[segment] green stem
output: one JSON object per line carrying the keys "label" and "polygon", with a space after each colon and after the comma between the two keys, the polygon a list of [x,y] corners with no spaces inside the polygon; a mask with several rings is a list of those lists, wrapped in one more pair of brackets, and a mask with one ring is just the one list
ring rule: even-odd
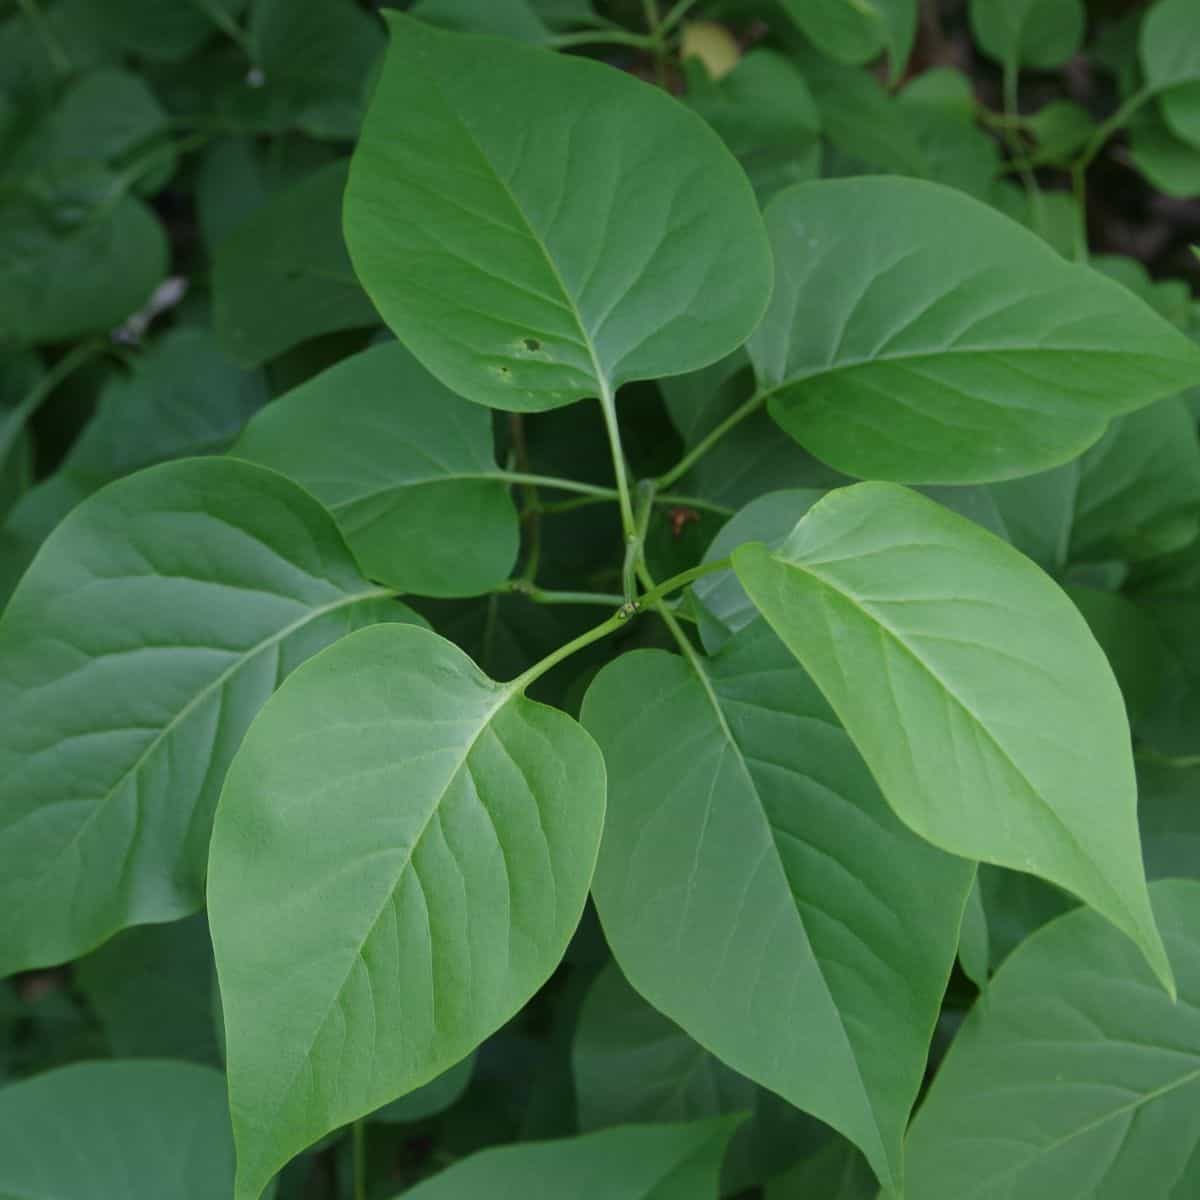
{"label": "green stem", "polygon": [[1019,133],[1019,75],[1015,65],[1006,61],[1003,70],[1002,88],[1004,109],[1006,120],[1003,130],[1003,135],[1016,169],[1021,179],[1029,201],[1033,227],[1040,236],[1045,236],[1046,228],[1045,205],[1033,171],[1028,161],[1028,153]]}
{"label": "green stem", "polygon": [[720,423],[694,446],[675,466],[656,479],[656,485],[660,492],[664,491],[681,478],[725,436],[734,427],[760,409],[766,401],[766,393],[761,391],[756,393]]}
{"label": "green stem", "polygon": [[1173,756],[1165,755],[1153,750],[1138,750],[1134,752],[1136,759],[1165,767],[1180,769],[1189,769],[1200,767],[1200,756],[1195,755],[1187,756]]}
{"label": "green stem", "polygon": [[561,591],[541,588],[522,579],[512,579],[492,589],[499,594],[512,594],[524,596],[534,602],[544,604],[574,604],[610,608],[620,607],[624,603],[622,595],[609,593],[574,591]]}
{"label": "green stem", "polygon": [[352,1130],[353,1156],[353,1194],[354,1200],[366,1200],[367,1191],[366,1186],[366,1158],[365,1135],[365,1121],[359,1120],[353,1123]]}
{"label": "green stem", "polygon": [[515,485],[527,485],[577,493],[595,498],[597,500],[618,500],[618,493],[615,488],[578,482],[570,479],[513,471],[503,471],[493,474],[481,475],[481,478],[496,478]]}
{"label": "green stem", "polygon": [[69,74],[72,69],[72,62],[63,45],[39,6],[36,0],[18,0],[18,5],[26,19],[33,27],[42,42],[54,68],[59,74]]}
{"label": "green stem", "polygon": [[1076,262],[1086,263],[1088,258],[1087,233],[1087,200],[1086,165],[1076,161],[1071,170],[1072,192],[1076,209],[1076,217],[1073,235],[1073,255]]}
{"label": "green stem", "polygon": [[690,10],[696,4],[698,0],[678,0],[663,18],[658,27],[660,37],[665,35],[675,28],[684,18]]}
{"label": "green stem", "polygon": [[[660,614],[670,615],[669,607],[660,604],[669,594],[706,575],[729,569],[732,562],[727,558],[711,563],[701,565],[675,575],[663,583],[653,586],[632,604],[623,604],[608,619],[552,652],[510,683],[507,687],[514,692],[523,691],[552,668],[584,648],[625,626],[632,616],[646,606],[654,606]],[[638,570],[649,583],[653,583],[643,564]]]}
{"label": "green stem", "polygon": [[[732,516],[735,510],[728,506],[699,497],[674,493],[662,493],[655,496],[654,501],[655,506],[680,507],[688,507],[713,513],[719,516],[728,517]],[[616,502],[617,494],[614,488],[610,495],[596,496],[583,496],[564,501],[541,504],[540,511],[544,514],[555,514],[573,511],[579,508],[605,502]]]}
{"label": "green stem", "polygon": [[42,402],[70,375],[93,358],[108,350],[106,343],[96,340],[80,343],[67,353],[35,384],[21,401],[12,408],[0,413],[0,462],[5,461],[21,430],[36,412]]}
{"label": "green stem", "polygon": [[576,46],[607,45],[629,46],[648,52],[655,51],[658,43],[653,37],[620,30],[598,30],[594,32],[586,31],[557,35],[549,39],[545,44],[552,48],[563,49]]}
{"label": "green stem", "polygon": [[615,407],[615,400],[610,386],[605,380],[601,385],[599,400],[603,415],[612,458],[622,525],[626,538],[636,535],[636,522],[633,509],[625,459]]}
{"label": "green stem", "polygon": [[209,0],[191,0],[192,5],[198,8],[223,32],[238,45],[249,61],[254,62],[255,57],[250,37],[229,13],[224,10],[220,3],[214,3]]}
{"label": "green stem", "polygon": [[1143,87],[1126,99],[1120,107],[1103,123],[1096,129],[1077,161],[1076,167],[1081,170],[1086,170],[1107,141],[1113,134],[1123,127],[1138,110],[1156,94],[1156,89],[1149,87]]}

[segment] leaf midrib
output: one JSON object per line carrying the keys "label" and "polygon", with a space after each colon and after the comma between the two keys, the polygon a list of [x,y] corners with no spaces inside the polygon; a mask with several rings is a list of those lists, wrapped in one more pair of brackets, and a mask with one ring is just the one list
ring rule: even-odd
{"label": "leaf midrib", "polygon": [[165,724],[104,794],[94,801],[90,812],[71,839],[57,852],[44,873],[48,873],[80,840],[124,784],[142,768],[149,759],[201,703],[220,690],[244,666],[268,648],[279,644],[306,625],[334,611],[373,599],[391,598],[394,594],[390,589],[376,588],[346,596],[315,609],[309,609],[304,615],[237,656],[234,662],[196,692],[178,712]]}
{"label": "leaf midrib", "polygon": [[908,642],[898,630],[876,613],[856,594],[820,572],[811,564],[793,559],[778,559],[779,563],[802,572],[848,603],[882,634],[888,635],[901,650],[955,703],[1018,776],[1034,799],[1052,818],[1091,869],[1093,874],[1131,923],[1133,929],[1141,929],[1141,925],[1122,898],[1108,882],[1099,866],[1085,850],[1074,832],[1042,794],[1005,746],[964,699]]}
{"label": "leaf midrib", "polygon": [[782,863],[773,826],[767,813],[748,763],[727,721],[717,693],[701,659],[693,652],[684,654],[701,684],[730,748],[734,753],[743,775],[757,803],[763,821],[769,833],[785,888],[792,901],[796,916],[831,1008],[835,1015],[860,1087],[861,1096],[873,1119],[879,1150],[890,1172],[892,1166],[881,1123],[870,1092],[863,1078],[856,1049],[842,1016],[842,1012],[834,997],[819,956],[811,941],[805,921],[789,885]]}

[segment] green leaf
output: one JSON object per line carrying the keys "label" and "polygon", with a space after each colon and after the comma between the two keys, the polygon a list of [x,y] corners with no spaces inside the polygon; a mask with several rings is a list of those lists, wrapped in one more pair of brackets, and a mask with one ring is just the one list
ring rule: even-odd
{"label": "green leaf", "polygon": [[424,1085],[382,1107],[370,1116],[370,1121],[401,1124],[420,1121],[444,1111],[457,1101],[467,1089],[475,1066],[476,1054],[471,1054]]}
{"label": "green leaf", "polygon": [[1200,195],[1200,148],[1176,137],[1157,113],[1146,108],[1130,121],[1130,146],[1133,162],[1154,188],[1174,197],[1191,198]]}
{"label": "green leaf", "polygon": [[1158,94],[1160,111],[1171,132],[1195,148],[1200,148],[1200,27],[1197,23],[1195,9],[1189,0],[1160,0],[1150,8],[1142,24],[1139,45],[1140,57],[1147,89]]}
{"label": "green leaf", "polygon": [[220,1063],[212,1001],[215,972],[207,922],[201,913],[181,921],[127,929],[75,964],[74,980],[101,1018],[113,1055],[120,1058],[144,1057],[185,1059],[212,1064]]}
{"label": "green leaf", "polygon": [[85,1196],[121,1197],[126,1200],[228,1200],[235,1170],[223,1078],[211,1068],[172,1062],[92,1062],[60,1068],[0,1089],[0,1196],[44,1200],[77,1200]]}
{"label": "green leaf", "polygon": [[1111,418],[1176,392],[1200,379],[1200,349],[1112,281],[1063,260],[1038,239],[981,203],[936,185],[893,177],[799,184],[774,199],[766,217],[776,257],[776,284],[770,308],[747,346],[773,417],[810,452],[846,473],[908,482],[967,483],[1002,479],[1050,467],[1075,456],[1100,437]]}
{"label": "green leaf", "polygon": [[389,325],[425,366],[452,390],[476,402],[510,410],[543,411],[586,397],[607,397],[623,382],[682,373],[716,361],[742,343],[761,316],[770,287],[769,253],[752,190],[735,161],[706,123],[660,91],[603,64],[486,37],[445,33],[392,14],[393,39],[352,164],[345,208],[346,236],[356,271]]}
{"label": "green leaf", "polygon": [[703,77],[688,88],[687,102],[714,128],[745,169],[759,196],[765,198],[787,185],[818,177],[821,165],[821,117],[802,74],[785,56],[770,50],[755,50],[744,56],[731,72],[716,82]]}
{"label": "green leaf", "polygon": [[333,514],[365,574],[400,591],[437,596],[466,596],[484,593],[509,577],[520,542],[515,504],[495,463],[491,418],[487,411],[449,392],[399,344],[378,346],[345,360],[274,402],[250,424],[231,453],[284,473],[311,491]]}
{"label": "green leaf", "polygon": [[1136,790],[1125,706],[1108,664],[1071,601],[1025,557],[979,527],[911,491],[894,485],[870,483],[837,490],[814,506],[777,553],[753,543],[734,552],[734,568],[751,599],[819,684],[861,752],[893,809],[915,832],[949,852],[1034,873],[1075,892],[1133,939],[1169,989],[1171,972],[1147,900],[1136,825]]}
{"label": "green leaf", "polygon": [[1150,558],[1192,542],[1200,525],[1200,448],[1193,419],[1182,399],[1172,398],[1114,421],[1105,435],[1079,459],[1069,554],[1074,560],[1137,559]]}
{"label": "green leaf", "polygon": [[583,910],[604,814],[604,765],[592,740],[569,716],[526,699],[516,684],[497,685],[454,645],[423,629],[390,625],[349,636],[302,668],[261,711],[230,769],[213,830],[208,889],[209,908],[225,1015],[231,1107],[239,1157],[236,1200],[256,1200],[269,1178],[294,1155],[330,1131],[426,1083],[464,1057],[522,1007],[556,967]]}
{"label": "green leaf", "polygon": [[1161,1200],[1195,1194],[1200,1185],[1200,1128],[1197,1123],[1200,1082],[1200,883],[1170,880],[1149,889],[1180,981],[1180,1003],[1169,1002],[1131,946],[1093,914],[1081,909],[1047,925],[1012,954],[959,1030],[907,1141],[910,1194],[923,1200],[972,1200],[1006,1195],[1028,1200],[1086,1200],[1135,1196]]}
{"label": "green leaf", "polygon": [[545,43],[552,37],[551,32],[530,0],[492,0],[486,5],[481,5],[475,0],[419,0],[408,12],[412,17],[449,30],[495,35],[535,44]]}
{"label": "green leaf", "polygon": [[331,518],[305,492],[273,472],[233,460],[191,459],[155,467],[110,485],[78,507],[47,540],[0,618],[0,705],[7,716],[0,730],[0,975],[75,958],[128,925],[174,919],[200,907],[211,817],[225,770],[245,728],[284,674],[328,642],[369,621],[418,618],[360,578]]}
{"label": "green leaf", "polygon": [[885,27],[879,6],[887,0],[781,0],[781,6],[796,25],[822,53],[838,62],[853,65],[865,64],[880,53],[884,44]]}
{"label": "green leaf", "polygon": [[[764,543],[773,550],[785,541],[803,515],[826,493],[822,489],[792,489],[765,493],[745,506],[724,525],[705,553],[703,562],[717,562],[729,556],[739,546],[751,541]],[[725,641],[758,618],[757,610],[732,571],[722,571],[699,579],[692,585],[692,591],[704,614],[699,630],[703,644],[710,653],[715,652]]]}
{"label": "green leaf", "polygon": [[213,267],[214,319],[218,338],[231,357],[244,366],[255,366],[310,338],[335,331],[376,325],[380,319],[354,276],[341,233],[339,215],[346,182],[347,162],[332,163],[271,199],[221,242]]}
{"label": "green leaf", "polygon": [[1151,760],[1138,762],[1139,816],[1148,877],[1154,879],[1177,877],[1200,878],[1200,763],[1183,767]]}
{"label": "green leaf", "polygon": [[172,459],[222,451],[234,440],[249,417],[267,398],[262,376],[243,373],[219,352],[208,330],[178,327],[150,346],[128,375],[115,377],[102,388],[94,415],[69,450],[61,466],[27,494],[12,512],[7,525],[21,535],[41,542],[72,508],[109,482],[149,466]]}
{"label": "green leaf", "polygon": [[212,14],[224,14],[227,19],[235,18],[245,5],[244,0],[188,0],[184,3],[164,4],[159,0],[98,0],[94,7],[103,15],[106,33],[122,51],[157,60],[176,62],[194,53],[219,28]]}
{"label": "green leaf", "polygon": [[860,1146],[885,1184],[899,1183],[901,1136],[922,1076],[933,1026],[957,946],[959,921],[972,879],[972,865],[942,854],[914,836],[892,815],[849,739],[813,684],[761,622],[737,635],[714,659],[689,661],[656,650],[628,653],[602,670],[587,692],[581,719],[603,750],[610,780],[608,816],[593,891],[606,936],[624,973],[641,994],[726,1064],[838,1129]]}
{"label": "green leaf", "polygon": [[969,894],[963,916],[958,953],[959,964],[965,975],[981,989],[986,986],[989,974],[990,954],[990,940],[987,918],[977,877]]}
{"label": "green leaf", "polygon": [[597,975],[582,1005],[571,1054],[580,1128],[586,1131],[624,1124],[679,1122],[738,1112],[752,1114],[733,1134],[722,1171],[722,1194],[739,1193],[790,1166],[805,1150],[818,1144],[826,1131],[818,1123],[723,1064],[634,991],[615,964],[610,963]]}
{"label": "green leaf", "polygon": [[990,57],[1014,72],[1022,67],[1040,70],[1048,70],[1062,65],[1078,51],[1085,31],[1086,11],[1080,0],[970,0],[969,15],[972,33],[980,48]]}
{"label": "green leaf", "polygon": [[248,32],[255,62],[263,76],[264,100],[276,132],[291,127],[316,138],[351,139],[357,135],[366,98],[367,82],[384,45],[383,29],[377,17],[350,0],[306,0],[298,6],[290,0],[254,0]]}
{"label": "green leaf", "polygon": [[89,196],[79,202],[66,197],[50,211],[40,204],[17,199],[0,205],[0,345],[68,341],[88,333],[115,328],[146,301],[167,271],[167,243],[163,228],[151,211],[138,199],[123,194],[106,205],[94,207]]}
{"label": "green leaf", "polygon": [[553,1142],[527,1143],[485,1150],[457,1163],[440,1174],[404,1192],[404,1200],[516,1200],[541,1195],[583,1200],[717,1200],[718,1173],[728,1140],[737,1125],[737,1119],[726,1117],[680,1125],[626,1126]]}
{"label": "green leaf", "polygon": [[876,1200],[880,1193],[877,1182],[867,1162],[850,1143],[836,1138],[828,1147],[770,1183],[764,1192],[767,1200]]}

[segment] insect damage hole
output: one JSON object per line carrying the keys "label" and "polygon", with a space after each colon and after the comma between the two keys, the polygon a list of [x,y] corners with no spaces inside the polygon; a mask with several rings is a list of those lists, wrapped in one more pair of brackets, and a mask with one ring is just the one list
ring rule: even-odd
{"label": "insect damage hole", "polygon": [[526,349],[531,352],[535,352],[541,350],[541,343],[538,339],[531,337],[525,337],[523,340],[523,344]]}

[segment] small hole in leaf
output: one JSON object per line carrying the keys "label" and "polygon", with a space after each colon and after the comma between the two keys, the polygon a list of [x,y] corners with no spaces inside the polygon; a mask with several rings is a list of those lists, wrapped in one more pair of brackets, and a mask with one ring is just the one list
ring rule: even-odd
{"label": "small hole in leaf", "polygon": [[535,338],[529,337],[523,338],[523,343],[526,349],[532,352],[537,351],[541,349],[541,342]]}

